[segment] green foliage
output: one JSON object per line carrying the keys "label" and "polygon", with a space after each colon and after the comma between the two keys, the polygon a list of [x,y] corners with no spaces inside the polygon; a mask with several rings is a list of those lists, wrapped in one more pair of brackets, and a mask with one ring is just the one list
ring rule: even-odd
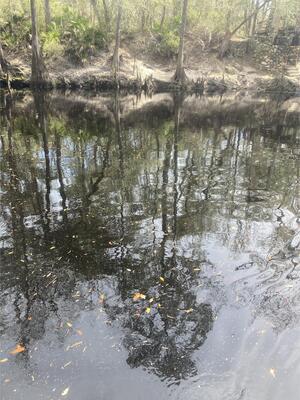
{"label": "green foliage", "polygon": [[153,52],[161,56],[166,57],[171,57],[177,54],[179,45],[179,39],[180,17],[174,17],[161,26],[159,23],[155,23],[152,30],[153,35],[153,39],[151,43],[151,48]]}
{"label": "green foliage", "polygon": [[43,50],[46,56],[56,56],[60,54],[65,54],[72,62],[81,63],[91,56],[94,55],[97,50],[102,49],[106,46],[105,33],[97,27],[93,26],[88,18],[79,15],[69,7],[64,7],[62,14],[53,18],[52,22],[47,31],[42,33]]}
{"label": "green foliage", "polygon": [[59,55],[63,53],[64,51],[63,44],[62,46],[61,39],[61,34],[60,30],[56,24],[55,22],[52,22],[47,32],[43,32],[41,36],[43,44],[43,51],[45,56],[48,57],[54,57]]}
{"label": "green foliage", "polygon": [[2,41],[6,46],[10,48],[14,48],[18,49],[26,47],[30,43],[31,27],[30,20],[28,16],[16,14],[13,14],[9,20],[3,23],[0,27],[0,36]]}
{"label": "green foliage", "polygon": [[69,7],[65,7],[61,18],[59,19],[62,25],[59,25],[59,21],[54,22],[54,29],[60,29],[60,39],[62,46],[63,44],[65,54],[74,62],[80,62],[84,60],[95,53],[96,48],[100,49],[105,46],[105,36],[103,32],[91,26],[89,19],[76,13]]}

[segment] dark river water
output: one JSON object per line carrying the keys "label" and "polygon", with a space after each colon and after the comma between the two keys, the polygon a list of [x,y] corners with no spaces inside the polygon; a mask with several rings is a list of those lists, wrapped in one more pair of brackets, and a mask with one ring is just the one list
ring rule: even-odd
{"label": "dark river water", "polygon": [[300,365],[300,121],[269,110],[264,102],[239,110],[234,103],[227,107],[224,99],[180,99],[167,94],[151,98],[95,96],[23,93],[11,96],[1,93],[0,160],[0,400],[120,400],[172,399],[177,400],[299,400]]}

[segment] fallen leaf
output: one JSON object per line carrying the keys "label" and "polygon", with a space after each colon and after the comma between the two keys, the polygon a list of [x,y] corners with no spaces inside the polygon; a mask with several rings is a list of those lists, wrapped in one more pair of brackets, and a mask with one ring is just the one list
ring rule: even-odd
{"label": "fallen leaf", "polygon": [[4,359],[0,359],[0,363],[4,363],[8,361],[8,358],[2,358]]}
{"label": "fallen leaf", "polygon": [[14,349],[9,353],[12,355],[16,355],[25,351],[25,347],[23,345],[19,344],[17,344],[15,348],[16,349]]}
{"label": "fallen leaf", "polygon": [[62,391],[61,396],[66,396],[69,392],[69,387],[68,387]]}
{"label": "fallen leaf", "polygon": [[133,296],[133,300],[136,301],[142,299],[146,299],[146,296],[143,294],[139,293],[135,293]]}
{"label": "fallen leaf", "polygon": [[159,278],[162,283],[166,282],[164,281],[166,280],[162,277]]}
{"label": "fallen leaf", "polygon": [[68,322],[66,324],[70,329],[72,327],[72,323]]}
{"label": "fallen leaf", "polygon": [[150,314],[149,313],[151,312],[151,308],[149,307],[146,308],[146,313]]}
{"label": "fallen leaf", "polygon": [[154,300],[154,298],[151,298],[149,301],[150,305]]}

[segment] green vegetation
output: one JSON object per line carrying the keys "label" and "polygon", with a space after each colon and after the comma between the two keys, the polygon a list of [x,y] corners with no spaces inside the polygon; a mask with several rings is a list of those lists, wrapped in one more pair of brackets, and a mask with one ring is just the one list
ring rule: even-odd
{"label": "green vegetation", "polygon": [[[183,31],[183,8],[185,1],[181,0],[68,0],[31,0],[31,9],[25,0],[14,1],[10,0],[0,0],[0,41],[4,55],[12,51],[28,54],[33,40],[32,27],[32,10],[36,10],[36,19],[38,40],[32,47],[34,48],[36,44],[41,47],[41,52],[46,60],[60,56],[67,57],[71,62],[80,65],[102,51],[120,43],[116,38],[116,32],[119,31],[119,38],[143,38],[147,45],[147,52],[166,58],[182,58],[180,51],[181,35]],[[186,32],[194,43],[198,43],[201,49],[219,49],[220,59],[230,54],[230,42],[235,37],[252,42],[256,37],[269,37],[269,44],[273,44],[277,34],[283,30],[292,31],[300,37],[300,0],[190,0],[186,1],[187,11]],[[112,71],[120,67],[114,54]],[[121,11],[119,29],[117,27],[119,8]]]}

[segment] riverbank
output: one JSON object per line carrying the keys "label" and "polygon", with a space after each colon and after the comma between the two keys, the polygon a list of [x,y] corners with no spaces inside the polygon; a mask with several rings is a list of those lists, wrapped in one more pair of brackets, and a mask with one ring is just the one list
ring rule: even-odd
{"label": "riverbank", "polygon": [[[120,51],[120,75],[118,81],[111,76],[111,50],[104,51],[86,61],[80,65],[75,65],[71,63],[64,57],[46,59],[49,78],[44,86],[48,89],[75,89],[106,91],[118,89],[133,93],[144,91],[148,93],[155,93],[182,90],[188,93],[209,94],[221,94],[228,92],[248,91],[254,94],[264,92],[287,92],[286,98],[294,96],[299,90],[300,84],[298,78],[280,74],[280,80],[286,81],[282,84],[278,82],[279,71],[271,72],[262,65],[254,65],[253,60],[244,58],[230,57],[223,60],[219,60],[215,51],[204,51],[187,46],[189,50],[185,64],[185,70],[189,80],[184,87],[179,87],[173,79],[176,64],[174,59],[168,60],[147,55],[141,51],[137,57],[137,52],[126,41]],[[13,89],[31,88],[30,76],[31,72],[30,63],[30,54],[24,54],[17,57],[11,52],[6,56],[11,66],[10,85]],[[0,74],[0,86],[7,87],[7,77]]]}

